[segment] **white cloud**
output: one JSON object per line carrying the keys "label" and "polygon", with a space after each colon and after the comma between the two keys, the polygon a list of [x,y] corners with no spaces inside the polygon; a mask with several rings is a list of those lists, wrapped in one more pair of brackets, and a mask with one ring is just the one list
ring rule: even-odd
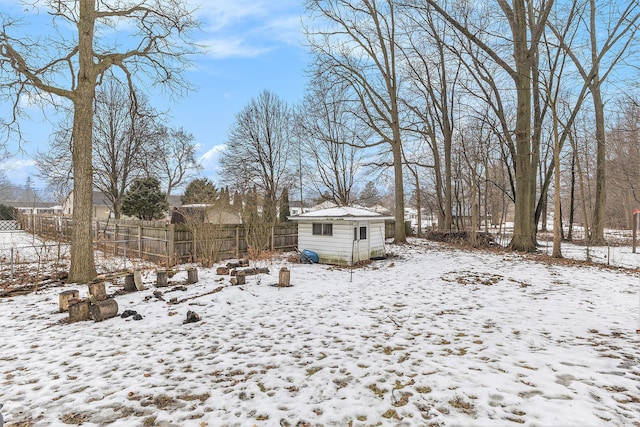
{"label": "white cloud", "polygon": [[232,58],[250,58],[265,54],[275,49],[278,44],[285,43],[291,45],[299,43],[301,39],[300,8],[299,2],[291,0],[280,0],[276,2],[264,0],[237,0],[233,2],[226,0],[211,0],[200,4],[198,14],[203,23],[203,30],[209,37],[200,42],[208,49],[210,57],[215,59]]}
{"label": "white cloud", "polygon": [[292,45],[299,45],[302,38],[302,25],[300,16],[294,15],[287,16],[283,16],[272,20],[267,23],[262,32],[266,35],[269,35],[276,40]]}
{"label": "white cloud", "polygon": [[197,160],[201,163],[210,163],[215,160],[216,162],[222,153],[226,148],[226,144],[220,144],[213,147],[200,156],[201,157]]}
{"label": "white cloud", "polygon": [[245,39],[238,37],[230,37],[226,38],[218,38],[199,42],[204,45],[208,55],[215,59],[234,58],[252,58],[268,52],[272,49],[270,48],[250,45]]}
{"label": "white cloud", "polygon": [[266,2],[251,0],[236,0],[232,2],[227,0],[208,0],[204,2],[191,1],[198,7],[198,14],[205,23],[205,30],[215,32],[232,26],[238,22],[248,19],[254,19],[264,17],[268,15],[268,8],[264,6]]}
{"label": "white cloud", "polygon": [[0,167],[3,172],[4,171],[9,181],[15,184],[21,185],[25,184],[27,177],[33,177],[36,171],[35,166],[35,161],[30,159],[23,159],[12,157],[0,162]]}
{"label": "white cloud", "polygon": [[219,168],[220,159],[223,152],[226,148],[226,144],[220,144],[211,148],[199,157],[198,161],[203,168],[202,173],[203,176],[209,177],[216,181]]}

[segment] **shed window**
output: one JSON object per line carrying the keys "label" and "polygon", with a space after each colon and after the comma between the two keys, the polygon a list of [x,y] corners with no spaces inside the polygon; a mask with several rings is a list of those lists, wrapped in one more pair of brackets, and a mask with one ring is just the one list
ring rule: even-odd
{"label": "shed window", "polygon": [[312,233],[313,235],[317,235],[332,236],[333,232],[332,233],[332,228],[333,224],[327,223],[313,223],[312,226]]}
{"label": "shed window", "polygon": [[360,226],[360,240],[366,240],[367,238],[367,228],[366,226],[362,226],[361,228]]}

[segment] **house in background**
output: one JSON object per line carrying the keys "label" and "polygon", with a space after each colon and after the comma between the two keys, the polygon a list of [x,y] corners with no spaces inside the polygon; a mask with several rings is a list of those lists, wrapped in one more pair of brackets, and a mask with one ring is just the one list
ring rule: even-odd
{"label": "house in background", "polygon": [[355,207],[332,207],[289,217],[288,220],[298,221],[298,246],[301,250],[306,249],[317,253],[321,263],[348,265],[353,265],[357,262],[385,256],[385,220],[394,218],[390,216],[385,216],[377,212]]}
{"label": "house in background", "polygon": [[[108,197],[102,192],[98,191],[93,191],[93,219],[104,219],[113,218],[112,207]],[[62,207],[62,213],[65,215],[72,215],[73,211],[73,193],[72,191],[64,201]],[[169,205],[169,208],[168,215],[173,211],[175,207],[179,207],[181,204],[181,195],[171,195],[166,198]]]}
{"label": "house in background", "polygon": [[242,224],[242,219],[239,214],[228,209],[224,209],[214,204],[188,204],[170,209],[171,213],[171,224],[187,223],[191,221],[214,224]]}
{"label": "house in background", "polygon": [[289,211],[291,216],[293,216],[308,212],[311,210],[311,207],[305,206],[299,201],[290,201],[289,204]]}

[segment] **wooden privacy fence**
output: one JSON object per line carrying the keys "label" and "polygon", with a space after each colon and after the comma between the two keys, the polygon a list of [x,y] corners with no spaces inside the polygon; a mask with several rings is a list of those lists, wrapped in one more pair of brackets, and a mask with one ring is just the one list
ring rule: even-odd
{"label": "wooden privacy fence", "polygon": [[[252,241],[253,230],[241,225],[209,224],[168,224],[164,221],[118,220],[111,219],[95,219],[92,228],[94,247],[108,254],[149,260],[169,267],[186,262],[211,262],[233,258],[239,258],[248,254]],[[71,231],[73,227],[72,218],[66,216],[56,215],[24,215],[22,219],[24,230],[49,239],[65,242],[70,241]],[[297,245],[297,223],[281,223],[260,232],[269,234],[263,240],[262,249],[281,251],[292,251]]]}

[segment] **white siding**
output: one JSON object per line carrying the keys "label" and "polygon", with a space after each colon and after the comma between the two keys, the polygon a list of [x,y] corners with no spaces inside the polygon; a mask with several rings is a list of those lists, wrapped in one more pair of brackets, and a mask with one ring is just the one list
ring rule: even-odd
{"label": "white siding", "polygon": [[[384,221],[367,222],[346,220],[324,221],[300,221],[298,227],[298,245],[300,250],[306,249],[318,253],[321,262],[335,264],[351,264],[354,239],[353,227],[367,225],[367,241],[361,241],[359,254],[353,254],[355,261],[368,259],[372,256],[379,256],[384,254]],[[333,223],[333,236],[312,235],[312,225],[314,223]]]}

